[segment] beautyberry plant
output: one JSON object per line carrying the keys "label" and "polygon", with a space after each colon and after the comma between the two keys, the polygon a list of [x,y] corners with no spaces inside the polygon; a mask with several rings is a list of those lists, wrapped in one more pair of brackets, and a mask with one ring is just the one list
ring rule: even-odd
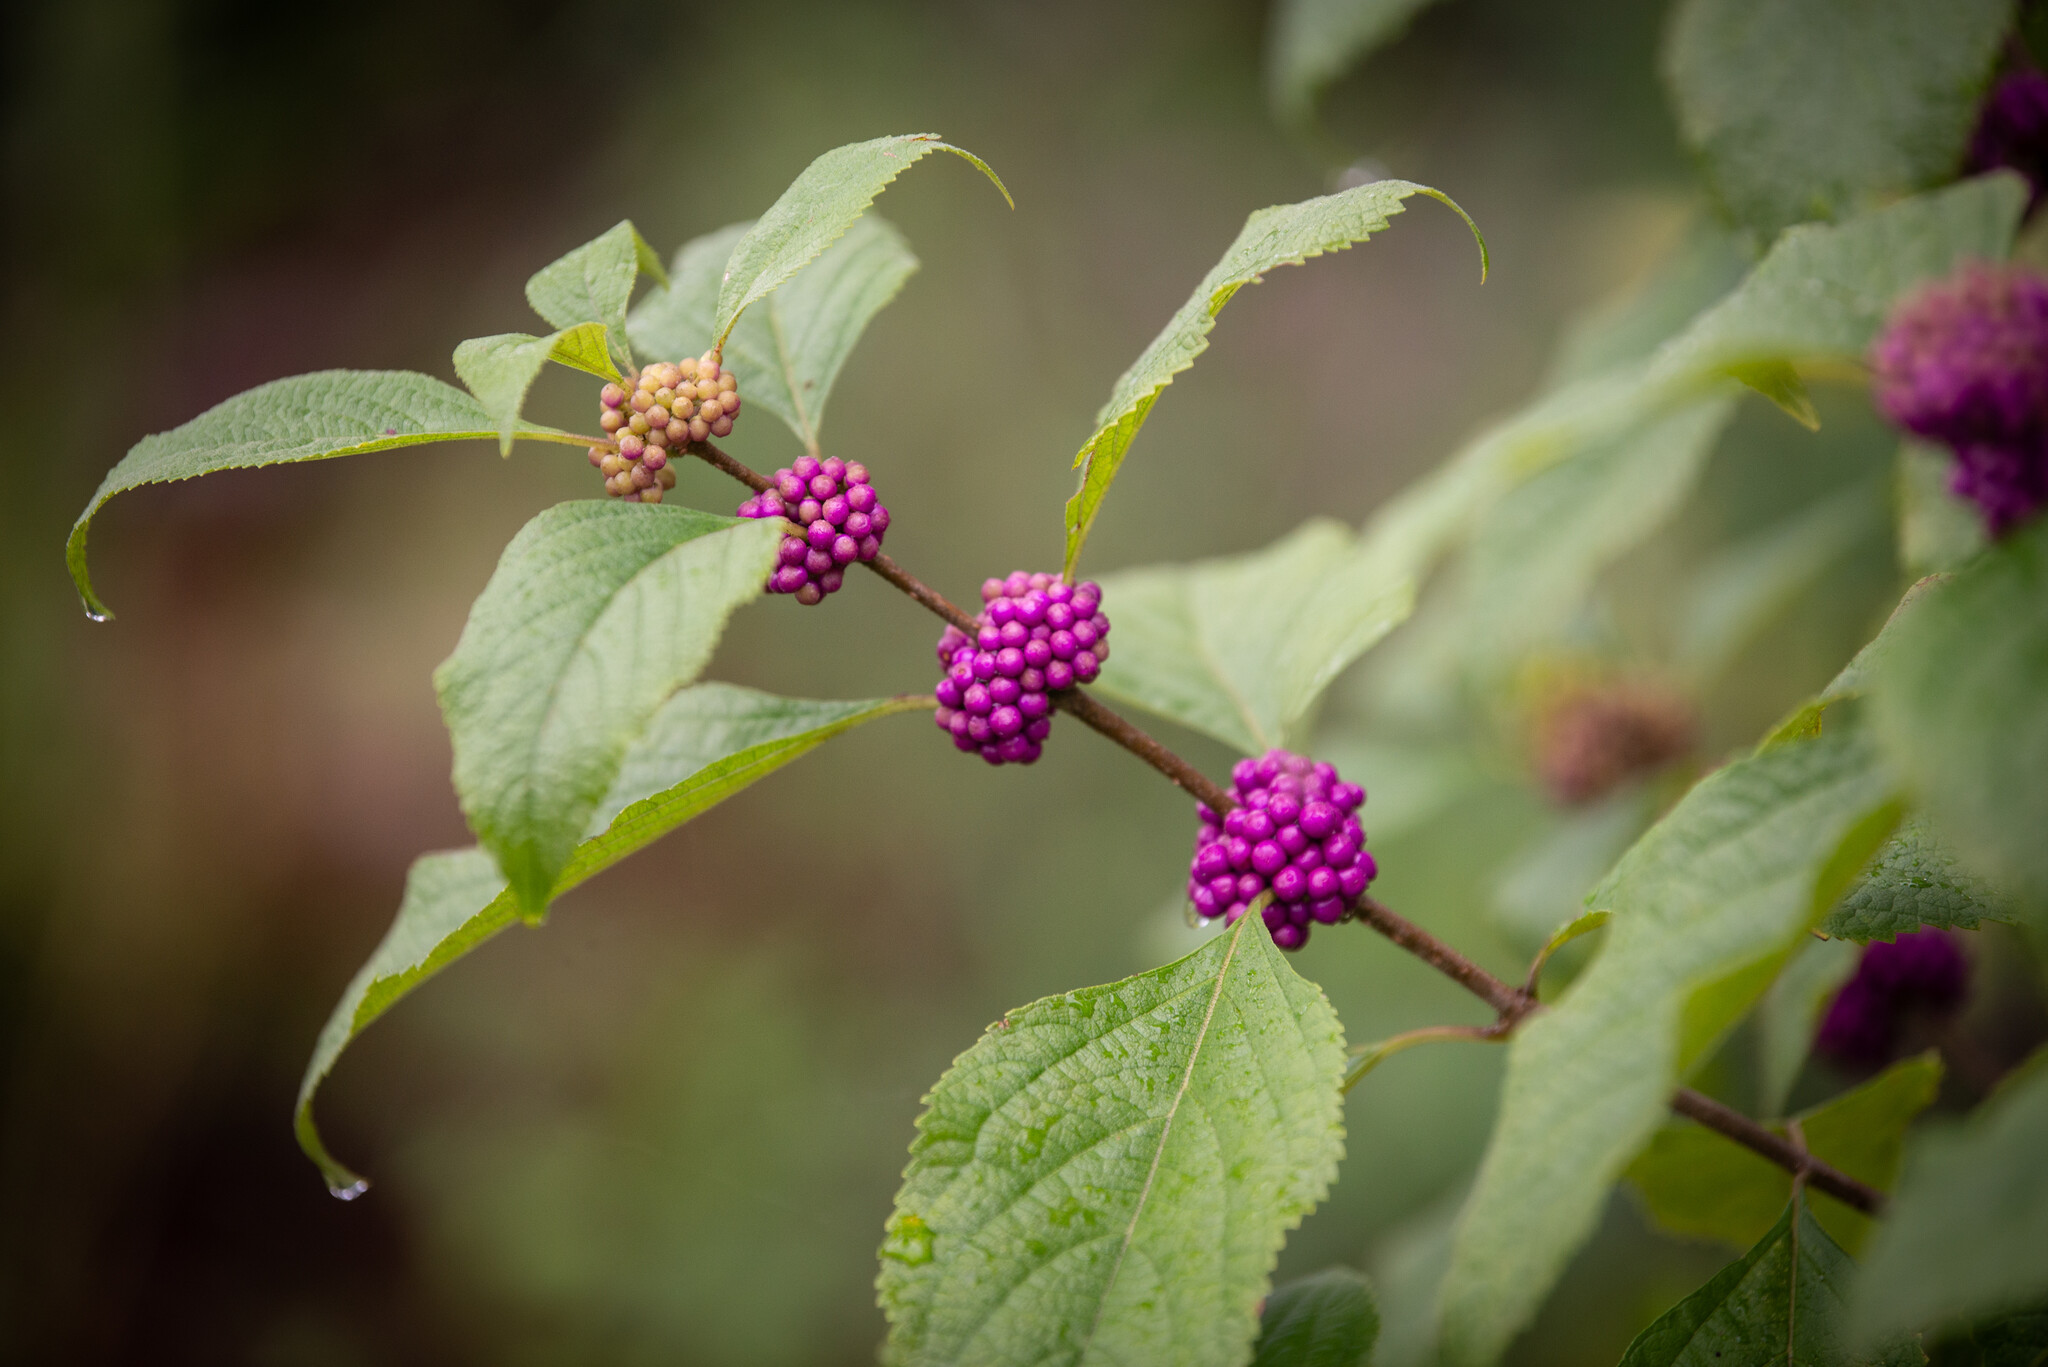
{"label": "beautyberry plant", "polygon": [[[1492,1367],[1628,1183],[1653,1222],[1749,1251],[1651,1325],[1625,1363],[1920,1361],[1915,1341],[2028,1344],[2048,1320],[2048,1065],[2018,1070],[1899,1176],[1908,1125],[1935,1099],[1940,1064],[1923,1056],[1833,1089],[1813,1049],[1866,1070],[1891,1062],[1899,1018],[1960,1004],[1972,964],[2002,944],[1960,947],[1987,922],[2048,934],[2048,284],[2005,263],[2038,186],[2030,185],[2031,80],[2014,72],[1984,108],[2014,17],[1998,0],[1679,0],[1665,75],[1714,210],[1619,313],[1571,339],[1555,378],[1525,406],[1355,527],[1315,517],[1273,545],[1239,556],[1080,577],[1090,532],[1164,388],[1199,360],[1225,304],[1279,268],[1368,241],[1414,200],[1447,197],[1392,178],[1252,213],[1236,240],[1114,386],[1077,456],[1058,570],[989,577],[977,613],[897,562],[867,451],[826,451],[825,402],[847,351],[916,265],[898,233],[866,213],[902,172],[936,150],[993,170],[929,133],[862,141],[823,154],[754,222],[684,243],[668,263],[626,222],[536,273],[526,297],[552,330],[465,342],[454,354],[463,389],[405,372],[320,372],[264,385],[140,443],[107,475],[71,534],[67,558],[89,614],[107,616],[85,570],[93,514],[122,491],[221,471],[453,440],[583,447],[608,497],[539,511],[504,550],[436,684],[475,846],[415,863],[392,929],[348,988],[313,1050],[295,1113],[299,1139],[335,1192],[367,1186],[326,1152],[311,1106],[348,1042],[433,972],[784,763],[860,725],[924,711],[957,748],[1008,766],[1042,758],[1057,712],[1089,727],[1178,785],[1200,831],[1180,900],[1209,933],[1184,957],[1009,1011],[956,1059],[925,1100],[878,1261],[891,1364],[1359,1362],[1380,1320],[1353,1272],[1271,1288],[1287,1232],[1324,1199],[1343,1151],[1345,1096],[1393,1052],[1449,1038],[1503,1045],[1498,1116],[1454,1216],[1432,1234],[1438,1273],[1385,1311],[1448,1367]],[[1536,851],[1529,959],[1467,954],[1378,899],[1364,820],[1443,818],[1477,772],[1548,794],[1553,844]],[[733,612],[764,594],[815,605],[867,571],[932,611],[942,677],[895,697],[787,699],[703,678]],[[1631,638],[1628,562],[1695,498],[1731,477],[1720,456],[1746,403],[1776,441],[1871,408],[1905,436],[1847,422],[1856,474],[1690,567],[1704,588],[1683,620]],[[1775,613],[1860,540],[1891,535],[1918,582],[1889,584],[1859,653],[1763,733],[1718,739],[1697,777],[1715,679],[1738,667]],[[1425,1025],[1348,1046],[1333,1006],[1294,965],[1341,953],[1354,921],[1471,993],[1484,1019]],[[1277,8],[1275,105],[1290,122],[1313,117],[1316,93],[1395,21],[1338,24],[1327,0]],[[1658,678],[1557,701],[1530,747],[1498,742],[1520,679],[1593,654],[1592,678]],[[555,363],[602,385],[594,433],[534,425],[523,403],[536,374]],[[763,476],[722,446],[745,407],[785,421],[807,454]],[[1113,708],[1106,698],[1241,755],[1226,787]],[[676,462],[697,460],[748,487],[735,515],[677,506]],[[1416,626],[1334,691],[1352,665],[1418,610]]]}

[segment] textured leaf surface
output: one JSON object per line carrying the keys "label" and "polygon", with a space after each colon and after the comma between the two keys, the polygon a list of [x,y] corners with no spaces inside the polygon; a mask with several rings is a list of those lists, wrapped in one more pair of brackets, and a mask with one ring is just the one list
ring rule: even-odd
{"label": "textured leaf surface", "polygon": [[552,359],[610,380],[620,375],[609,359],[605,328],[596,324],[584,324],[542,337],[522,333],[502,334],[468,340],[458,345],[452,360],[457,374],[497,426],[501,454],[509,454],[526,396],[545,363]]}
{"label": "textured leaf surface", "polygon": [[1105,601],[1113,605],[1113,652],[1099,680],[1098,688],[1254,754],[1280,744],[1299,727],[1325,688],[1342,670],[1407,616],[1413,605],[1412,579],[1371,556],[1344,525],[1318,518],[1263,550],[1239,557],[1128,571],[1103,579]]}
{"label": "textured leaf surface", "polygon": [[1874,940],[1890,940],[1924,926],[1976,930],[1983,920],[2012,920],[2010,905],[1991,886],[1962,866],[1936,839],[1922,819],[1910,819],[1879,854],[1866,874],[1824,922],[1821,930],[1834,937],[1865,943]]}
{"label": "textured leaf surface", "polygon": [[984,172],[1009,201],[1009,193],[995,173],[975,155],[941,141],[936,133],[889,136],[839,147],[818,157],[736,244],[727,263],[717,302],[712,336],[722,342],[746,308],[782,285],[839,238],[897,175],[931,152],[943,150],[962,157]]}
{"label": "textured leaf surface", "polygon": [[[278,380],[234,396],[171,431],[144,437],[105,477],[71,530],[65,557],[88,614],[101,619],[111,615],[92,589],[86,566],[86,538],[93,516],[113,495],[148,484],[177,481],[224,470],[330,458],[422,443],[496,437],[496,424],[472,396],[428,376],[410,372],[330,370]],[[517,435],[574,440],[551,428],[519,424]]]}
{"label": "textured leaf surface", "polygon": [[1656,1130],[1671,1092],[1752,1004],[1802,935],[1834,902],[1895,821],[1890,782],[1868,740],[1849,730],[1763,749],[1708,776],[1634,846],[1587,902],[1614,913],[1602,950],[1556,1006],[1522,1026],[1512,1042],[1500,1116],[1459,1229],[1441,1303],[1442,1343],[1452,1364],[1490,1364],[1534,1314],[1565,1262],[1593,1227],[1613,1179]]}
{"label": "textured leaf surface", "polygon": [[2014,11],[2010,0],[1683,0],[1673,15],[1663,62],[1684,139],[1701,156],[1709,183],[1732,217],[1767,237],[1797,221],[1838,218],[1878,200],[1940,182],[1957,170],[1985,87]]}
{"label": "textured leaf surface", "polygon": [[660,706],[706,666],[731,611],[760,593],[780,538],[779,523],[721,517],[674,506],[587,501],[557,505],[536,517],[511,541],[471,613],[453,654],[436,670],[435,685],[455,749],[454,782],[472,828],[494,854],[523,906],[538,914],[632,743]]}
{"label": "textured leaf surface", "polygon": [[[782,698],[725,684],[707,682],[671,696],[628,751],[610,790],[593,813],[583,839],[550,894],[557,897],[726,798],[841,733],[879,717],[925,708],[923,697],[826,702]],[[312,1104],[318,1087],[353,1038],[420,983],[521,917],[497,864],[484,849],[473,849],[425,855],[414,863],[395,922],[328,1018],[301,1084],[295,1119],[300,1144],[338,1191],[360,1191],[360,1179],[329,1156],[312,1121]]]}
{"label": "textured leaf surface", "polygon": [[536,312],[558,329],[570,329],[587,322],[604,326],[616,362],[624,369],[634,365],[625,327],[626,309],[642,268],[659,278],[660,260],[630,221],[623,221],[599,237],[570,252],[532,276],[526,284],[527,299]]}
{"label": "textured leaf surface", "polygon": [[1732,397],[1714,397],[1681,406],[1611,441],[1594,444],[1522,481],[1485,512],[1473,533],[1467,560],[1464,636],[1473,659],[1499,665],[1561,633],[1583,605],[1599,572],[1660,528],[1691,492],[1735,406]]}
{"label": "textured leaf surface", "polygon": [[[741,377],[747,401],[777,413],[813,454],[819,451],[823,413],[839,371],[868,323],[899,291],[919,264],[896,229],[874,215],[859,219],[816,260],[739,320],[725,344],[724,363]],[[698,354],[713,336],[718,295],[727,259],[751,225],[736,224],[688,243],[676,254],[667,289],[651,292],[631,313],[627,324],[636,346],[645,354],[667,358]]]}
{"label": "textured leaf surface", "polygon": [[1345,1062],[1341,1027],[1321,991],[1292,972],[1254,915],[1175,964],[1116,983],[1045,999],[1010,1013],[955,1062],[931,1093],[881,1253],[880,1300],[892,1324],[884,1359],[895,1364],[1234,1364],[1246,1360],[1280,1242],[1327,1190],[1343,1146],[1338,1090]]}
{"label": "textured leaf surface", "polygon": [[1399,36],[1414,14],[1431,0],[1284,0],[1274,7],[1267,51],[1268,98],[1282,122],[1299,125],[1308,123],[1319,95],[1348,69]]}
{"label": "textured leaf surface", "polygon": [[[1782,1168],[1713,1131],[1686,1120],[1665,1125],[1625,1173],[1654,1221],[1676,1234],[1724,1241],[1740,1248],[1754,1243],[1772,1226],[1790,1196],[1791,1178]],[[1887,1193],[1896,1185],[1907,1127],[1935,1100],[1944,1069],[1933,1051],[1897,1063],[1872,1080],[1798,1116],[1810,1153],[1846,1173]],[[1854,1253],[1868,1238],[1873,1225],[1867,1217],[1820,1191],[1808,1190],[1814,1215],[1842,1247]],[[1774,1125],[1776,1133],[1787,1134],[1786,1126]]]}
{"label": "textured leaf surface", "polygon": [[1720,374],[1744,379],[1743,368],[1768,363],[1859,362],[1894,302],[1918,283],[1945,275],[1966,259],[1999,260],[2006,256],[2027,197],[2023,181],[2001,173],[1910,199],[1837,225],[1804,225],[1785,231],[1742,285],[1659,349],[1651,364],[1650,382],[1676,384]]}
{"label": "textured leaf surface", "polygon": [[[1752,1250],[1643,1331],[1624,1354],[1620,1367],[1846,1367],[1867,1359],[1849,1354],[1840,1336],[1844,1297],[1855,1273],[1853,1264],[1803,1206],[1794,1201]],[[1902,1367],[1926,1361],[1914,1345],[1898,1344],[1881,1360],[1888,1367]]]}
{"label": "textured leaf surface", "polygon": [[[1119,381],[1096,419],[1098,429],[1084,444],[1073,462],[1082,472],[1078,490],[1066,505],[1066,571],[1072,573],[1084,541],[1125,455],[1161,391],[1205,350],[1218,312],[1240,288],[1261,278],[1264,272],[1352,246],[1384,228],[1409,198],[1420,193],[1448,205],[1471,225],[1471,219],[1447,197],[1429,187],[1389,179],[1298,203],[1254,211],[1232,246]],[[1484,277],[1485,243],[1479,238]]]}
{"label": "textured leaf surface", "polygon": [[1379,1330],[1379,1315],[1369,1282],[1360,1274],[1348,1268],[1332,1268],[1277,1288],[1266,1302],[1251,1367],[1365,1367]]}
{"label": "textured leaf surface", "polygon": [[2048,1052],[2039,1052],[1961,1125],[1930,1133],[1912,1149],[1896,1200],[1872,1244],[1857,1290],[1853,1322],[1859,1338],[1869,1340],[1897,1330],[1925,1328],[2039,1302],[2048,1292],[2048,1096]]}
{"label": "textured leaf surface", "polygon": [[2014,909],[2047,926],[2041,907],[2048,906],[2048,767],[2048,521],[2035,521],[1944,582],[1935,583],[1890,631],[1891,648],[1876,669],[1872,693],[1879,736],[1924,805],[1931,827],[1944,845],[1997,886],[2015,893]]}

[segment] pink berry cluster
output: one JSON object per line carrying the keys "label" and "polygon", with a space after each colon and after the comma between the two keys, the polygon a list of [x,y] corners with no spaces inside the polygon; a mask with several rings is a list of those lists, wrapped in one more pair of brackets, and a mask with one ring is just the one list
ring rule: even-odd
{"label": "pink berry cluster", "polygon": [[771,487],[738,506],[737,515],[749,518],[784,518],[803,529],[783,537],[778,564],[766,586],[770,593],[793,594],[802,605],[815,605],[842,586],[845,567],[857,561],[872,561],[879,553],[891,516],[869,483],[869,473],[861,463],[805,456],[773,474]]}
{"label": "pink berry cluster", "polygon": [[985,581],[981,592],[985,605],[974,636],[948,625],[935,650],[947,672],[935,688],[937,726],[951,734],[958,749],[979,753],[989,764],[1034,763],[1051,728],[1051,694],[1095,679],[1108,655],[1109,620],[1101,611],[1101,589],[1091,581],[1071,586],[1052,574],[1019,572]]}
{"label": "pink berry cluster", "polygon": [[1357,814],[1367,798],[1363,787],[1341,781],[1333,765],[1276,748],[1257,759],[1241,759],[1232,771],[1233,794],[1240,806],[1220,817],[1205,804],[1198,806],[1201,825],[1186,891],[1197,916],[1235,922],[1262,893],[1273,894],[1262,915],[1277,947],[1294,951],[1307,942],[1312,923],[1335,924],[1344,918],[1378,872]]}
{"label": "pink berry cluster", "polygon": [[729,435],[740,406],[736,377],[722,367],[716,349],[701,358],[643,366],[632,388],[612,382],[601,390],[600,426],[616,443],[616,449],[594,446],[589,450],[590,463],[604,474],[606,491],[611,497],[659,504],[664,491],[675,486],[675,474],[667,467],[672,454],[693,442]]}

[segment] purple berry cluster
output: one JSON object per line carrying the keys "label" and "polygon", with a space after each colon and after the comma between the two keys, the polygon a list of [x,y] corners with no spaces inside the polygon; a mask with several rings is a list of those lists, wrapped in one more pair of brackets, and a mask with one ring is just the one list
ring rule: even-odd
{"label": "purple berry cluster", "polygon": [[721,366],[716,349],[701,358],[643,366],[632,388],[610,382],[601,391],[600,427],[616,444],[616,449],[594,445],[589,451],[590,463],[602,472],[609,497],[657,504],[677,480],[668,463],[672,454],[692,442],[729,434],[740,405],[736,378]]}
{"label": "purple berry cluster", "polygon": [[865,466],[831,457],[821,460],[807,454],[774,474],[771,487],[738,506],[737,515],[749,518],[785,518],[804,530],[784,536],[767,592],[794,595],[803,606],[815,605],[842,586],[845,568],[856,561],[872,561],[879,553],[890,519],[889,510],[879,502]]}
{"label": "purple berry cluster", "polygon": [[2028,181],[2031,189],[2030,210],[2038,205],[2048,181],[2048,74],[2027,70],[2008,77],[1996,87],[1984,105],[1972,137],[1966,167],[1972,174],[2004,169],[2020,172]]}
{"label": "purple berry cluster", "polygon": [[1051,728],[1051,693],[1093,681],[1109,654],[1109,621],[1101,611],[1101,589],[1091,581],[1071,586],[1053,575],[1018,571],[1005,578],[991,578],[982,585],[983,608],[975,637],[948,625],[935,651],[947,674],[935,687],[937,726],[951,734],[958,749],[979,753],[989,764],[1034,763]]}
{"label": "purple berry cluster", "polygon": [[1818,1031],[1816,1048],[1852,1066],[1876,1068],[1889,1061],[1907,1018],[1915,1012],[1938,1015],[1953,1011],[1966,997],[1970,966],[1954,933],[1937,928],[1925,928],[1898,936],[1894,942],[1873,942],[1864,949],[1855,973],[1833,999]]}
{"label": "purple berry cluster", "polygon": [[1951,490],[1977,503],[1992,534],[1999,535],[2048,505],[2048,280],[2021,269],[1969,265],[1909,297],[1895,311],[1871,349],[1877,407],[1896,425],[1951,447],[1957,458]]}
{"label": "purple berry cluster", "polygon": [[1197,915],[1235,922],[1261,893],[1273,893],[1262,914],[1277,946],[1293,951],[1306,943],[1312,923],[1335,924],[1343,919],[1377,873],[1376,861],[1364,845],[1364,834],[1357,813],[1367,799],[1363,787],[1341,781],[1332,765],[1276,748],[1258,759],[1241,759],[1232,771],[1233,795],[1241,805],[1221,818],[1205,804],[1197,808],[1202,822],[1186,890]]}

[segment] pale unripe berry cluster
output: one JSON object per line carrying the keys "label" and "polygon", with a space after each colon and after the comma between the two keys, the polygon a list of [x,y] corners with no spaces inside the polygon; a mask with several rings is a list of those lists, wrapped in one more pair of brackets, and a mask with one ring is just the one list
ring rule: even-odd
{"label": "pale unripe berry cluster", "polygon": [[601,393],[600,426],[618,446],[589,448],[590,463],[604,474],[607,494],[616,498],[659,504],[664,491],[674,487],[676,477],[668,465],[671,455],[691,443],[729,435],[740,406],[736,376],[721,367],[716,349],[701,358],[643,366],[632,389],[618,383],[606,384]]}

